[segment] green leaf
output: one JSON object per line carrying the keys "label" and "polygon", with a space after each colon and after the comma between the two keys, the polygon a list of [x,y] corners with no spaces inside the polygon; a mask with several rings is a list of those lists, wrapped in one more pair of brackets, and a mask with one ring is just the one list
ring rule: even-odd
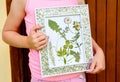
{"label": "green leaf", "polygon": [[68,40],[66,40],[66,45],[69,45],[70,43],[70,41]]}
{"label": "green leaf", "polygon": [[59,51],[57,51],[57,55],[61,57],[62,56],[63,56],[62,52],[62,48],[61,47]]}
{"label": "green leaf", "polygon": [[76,62],[79,62],[80,58],[78,51],[77,54],[75,51],[71,50],[70,50],[70,54],[74,56]]}
{"label": "green leaf", "polygon": [[74,37],[75,41],[76,40],[80,37],[80,33],[78,32]]}
{"label": "green leaf", "polygon": [[75,57],[75,61],[78,62],[79,62],[80,58],[80,56],[78,52],[73,56]]}
{"label": "green leaf", "polygon": [[58,51],[57,50],[57,55],[61,57],[65,55],[67,55],[67,53],[66,49],[59,48],[61,49]]}
{"label": "green leaf", "polygon": [[68,46],[66,45],[63,46],[66,50]]}
{"label": "green leaf", "polygon": [[48,24],[50,28],[54,31],[59,32],[60,30],[59,31],[59,26],[56,22],[52,20],[48,20]]}
{"label": "green leaf", "polygon": [[70,49],[70,54],[73,55],[77,54],[76,53],[75,51],[71,50]]}
{"label": "green leaf", "polygon": [[73,45],[69,45],[69,48],[72,49],[73,49]]}
{"label": "green leaf", "polygon": [[77,55],[75,58],[75,61],[78,62],[79,62],[80,58],[81,57]]}
{"label": "green leaf", "polygon": [[67,53],[66,49],[63,49],[63,53],[61,54],[66,55]]}
{"label": "green leaf", "polygon": [[66,64],[66,59],[64,57],[64,64]]}

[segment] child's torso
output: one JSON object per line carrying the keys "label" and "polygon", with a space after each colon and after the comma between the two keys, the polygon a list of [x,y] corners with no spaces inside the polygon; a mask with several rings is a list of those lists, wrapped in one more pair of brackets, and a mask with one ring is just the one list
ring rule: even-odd
{"label": "child's torso", "polygon": [[[30,28],[34,26],[35,26],[35,12],[34,12],[36,8],[42,8],[51,7],[55,7],[60,6],[58,7],[63,6],[77,5],[77,3],[78,5],[77,0],[27,0],[26,7],[25,9],[26,13],[25,19],[27,26],[28,24],[27,30],[27,34],[29,34]],[[33,26],[29,26],[29,25],[29,23],[33,23],[31,24],[30,25],[31,25]]]}
{"label": "child's torso", "polygon": [[[35,20],[35,9],[38,8],[52,7],[65,6],[75,5],[79,4],[77,2],[77,0],[27,0],[26,7],[25,11],[26,11],[25,21],[26,25],[26,31],[29,36],[30,29],[34,26],[36,25]],[[40,68],[39,56],[38,52],[34,51],[35,50],[30,50],[29,57],[29,65],[31,72],[32,76],[33,76],[40,79],[43,77],[41,77]],[[47,80],[52,80],[50,81],[56,80],[60,80],[69,78],[79,75],[78,73],[76,74],[66,75],[54,77],[48,78],[44,78]]]}

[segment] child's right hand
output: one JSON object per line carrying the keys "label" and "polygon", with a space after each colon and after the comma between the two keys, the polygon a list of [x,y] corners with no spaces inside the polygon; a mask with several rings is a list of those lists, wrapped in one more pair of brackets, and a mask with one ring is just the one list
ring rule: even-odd
{"label": "child's right hand", "polygon": [[33,26],[35,27],[31,28],[30,33],[28,37],[28,44],[30,49],[40,50],[44,48],[44,46],[45,48],[48,42],[48,35],[47,37],[44,33],[40,32],[37,32],[37,30],[41,30],[42,28],[42,26]]}

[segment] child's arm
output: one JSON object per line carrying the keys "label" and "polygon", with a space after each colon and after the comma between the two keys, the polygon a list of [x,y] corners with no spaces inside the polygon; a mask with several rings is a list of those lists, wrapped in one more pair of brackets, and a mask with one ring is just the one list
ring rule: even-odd
{"label": "child's arm", "polygon": [[93,74],[98,73],[104,70],[105,68],[105,56],[103,52],[103,51],[99,46],[94,40],[95,39],[92,39],[93,49],[94,53],[94,57],[92,61],[92,63],[90,67],[90,70],[86,72],[88,73],[92,73]]}
{"label": "child's arm", "polygon": [[85,4],[85,0],[77,0],[78,2],[78,4]]}
{"label": "child's arm", "polygon": [[88,73],[92,73],[93,74],[98,73],[104,70],[105,68],[105,56],[103,52],[103,51],[99,46],[94,40],[95,39],[92,39],[93,49],[94,53],[94,57],[92,61],[92,63],[90,67],[90,70],[86,72]]}
{"label": "child's arm", "polygon": [[25,5],[26,1],[25,3],[26,0],[12,0],[10,11],[5,24],[3,29],[2,36],[4,41],[12,46],[22,48],[32,48],[38,50],[44,47],[44,45],[45,47],[48,39],[48,37],[47,36],[41,33],[37,33],[36,30],[42,28],[38,26],[36,28],[36,26],[32,28],[30,32],[30,36],[23,36],[18,33],[18,30],[21,23],[25,15]]}
{"label": "child's arm", "polygon": [[23,45],[26,45],[24,47],[27,47],[28,46],[26,42],[27,42],[26,39],[26,37],[24,36],[19,35],[17,32],[21,23],[21,22],[23,19],[25,15],[24,9],[23,0],[19,1],[21,0],[12,0],[10,11],[7,18],[6,22],[3,29],[3,40],[9,44],[16,47],[23,47]]}
{"label": "child's arm", "polygon": [[[90,67],[90,70],[86,72],[88,73],[92,73],[93,74],[98,73],[103,70],[105,69],[105,57],[103,51],[99,46],[94,40],[93,38],[92,41],[94,54],[94,59],[93,57],[92,63]],[[78,0],[78,4],[85,4],[85,0]]]}

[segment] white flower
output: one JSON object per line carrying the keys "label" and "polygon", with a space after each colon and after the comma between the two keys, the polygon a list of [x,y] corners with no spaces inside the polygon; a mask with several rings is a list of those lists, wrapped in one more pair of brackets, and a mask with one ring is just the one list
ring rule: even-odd
{"label": "white flower", "polygon": [[64,21],[66,24],[70,24],[72,22],[71,18],[67,17],[64,19]]}

